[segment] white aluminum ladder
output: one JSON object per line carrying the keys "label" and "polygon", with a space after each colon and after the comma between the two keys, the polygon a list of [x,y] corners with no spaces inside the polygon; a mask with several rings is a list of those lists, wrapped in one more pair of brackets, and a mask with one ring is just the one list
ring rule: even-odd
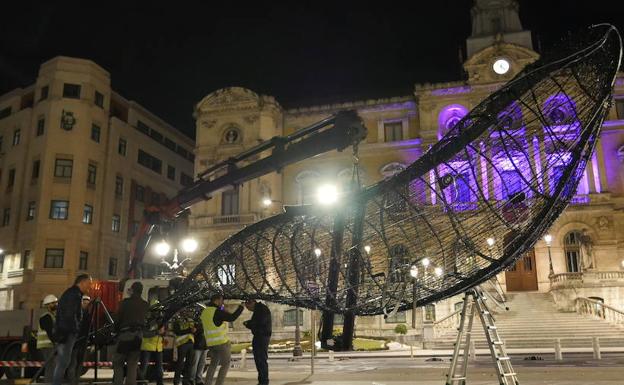
{"label": "white aluminum ladder", "polygon": [[[519,385],[516,373],[513,369],[510,359],[504,347],[504,343],[500,337],[493,317],[485,303],[486,300],[480,287],[476,287],[466,292],[464,298],[457,338],[454,346],[454,350],[449,373],[447,377],[446,385],[466,385],[467,375],[467,369],[470,352],[470,345],[472,337],[473,324],[475,313],[477,314],[484,329],[486,339],[496,370],[500,385]],[[460,350],[462,353],[460,357]]]}

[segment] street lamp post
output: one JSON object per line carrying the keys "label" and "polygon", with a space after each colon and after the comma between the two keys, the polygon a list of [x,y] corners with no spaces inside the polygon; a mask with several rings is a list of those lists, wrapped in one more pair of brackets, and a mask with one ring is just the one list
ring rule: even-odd
{"label": "street lamp post", "polygon": [[[167,262],[165,258],[171,250],[170,246],[164,239],[155,245],[155,253],[161,257],[161,264],[166,265],[171,272],[177,273],[180,269],[184,267],[184,264],[190,261],[190,258],[184,258],[181,262],[178,258],[179,253],[178,248],[173,248],[173,259],[171,263]],[[187,253],[191,253],[198,249],[198,245],[197,241],[191,238],[187,238],[182,241],[181,246],[182,250]]]}
{"label": "street lamp post", "polygon": [[551,253],[552,235],[548,234],[544,235],[544,240],[547,246],[548,251],[549,265],[549,277],[554,275],[554,271],[552,261]]}

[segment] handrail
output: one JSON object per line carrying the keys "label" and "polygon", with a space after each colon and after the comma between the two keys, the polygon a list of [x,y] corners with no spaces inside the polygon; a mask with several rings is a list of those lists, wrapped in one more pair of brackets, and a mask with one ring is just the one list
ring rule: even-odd
{"label": "handrail", "polygon": [[582,297],[578,297],[576,300],[576,305],[575,307],[578,314],[587,315],[597,318],[603,319],[610,323],[620,326],[624,326],[624,311],[605,304],[600,301]]}
{"label": "handrail", "polygon": [[458,326],[461,313],[461,309],[457,310],[443,318],[433,323],[433,331],[435,337],[439,337],[446,332],[451,330],[455,330]]}

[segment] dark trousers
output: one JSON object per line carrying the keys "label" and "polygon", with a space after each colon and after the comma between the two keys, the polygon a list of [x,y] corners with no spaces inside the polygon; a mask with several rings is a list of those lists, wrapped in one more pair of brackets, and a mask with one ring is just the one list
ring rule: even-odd
{"label": "dark trousers", "polygon": [[268,354],[268,345],[269,347],[270,336],[254,336],[252,340],[252,345],[254,360],[258,374],[258,383],[261,385],[268,385],[269,381]]}
{"label": "dark trousers", "polygon": [[194,380],[190,377],[191,367],[193,360],[194,350],[192,341],[191,341],[179,346],[177,349],[177,359],[176,366],[173,383],[175,385],[179,384],[181,375],[183,379],[183,384],[189,384]]}
{"label": "dark trousers", "polygon": [[163,352],[147,351],[141,351],[141,362],[140,375],[141,379],[145,380],[149,379],[147,378],[148,366],[152,358],[155,362],[156,385],[163,385]]}

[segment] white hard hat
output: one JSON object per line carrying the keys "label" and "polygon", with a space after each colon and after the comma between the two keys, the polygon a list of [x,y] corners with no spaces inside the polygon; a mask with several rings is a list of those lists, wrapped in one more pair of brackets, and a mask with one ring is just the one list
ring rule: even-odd
{"label": "white hard hat", "polygon": [[82,298],[83,301],[91,301],[91,297],[87,295],[83,295]]}
{"label": "white hard hat", "polygon": [[51,294],[47,295],[46,295],[43,300],[43,305],[47,305],[53,303],[58,302],[58,300],[56,296]]}

